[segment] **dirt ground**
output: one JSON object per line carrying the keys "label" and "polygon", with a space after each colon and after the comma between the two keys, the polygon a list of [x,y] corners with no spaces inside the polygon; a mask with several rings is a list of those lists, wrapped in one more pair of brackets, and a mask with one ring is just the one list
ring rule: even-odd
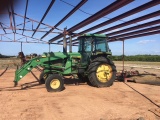
{"label": "dirt ground", "polygon": [[[52,93],[47,92],[44,84],[40,85],[38,83],[31,73],[26,76],[19,82],[18,87],[13,87],[14,73],[15,69],[8,69],[4,74],[0,76],[0,120],[74,120],[72,119],[80,120],[160,120],[160,85],[154,85],[144,84],[129,82],[125,83],[116,81],[111,87],[105,88],[98,88],[92,87],[84,83],[80,83],[79,85],[75,85],[74,82],[66,82],[65,88],[62,92]],[[27,88],[22,90],[21,87],[25,83],[30,83]],[[33,71],[38,78],[40,72],[35,70]],[[5,69],[0,69],[0,75],[4,70]],[[117,65],[117,69],[121,69],[121,66]],[[157,74],[160,71],[156,70]],[[152,72],[155,70],[151,70]]]}

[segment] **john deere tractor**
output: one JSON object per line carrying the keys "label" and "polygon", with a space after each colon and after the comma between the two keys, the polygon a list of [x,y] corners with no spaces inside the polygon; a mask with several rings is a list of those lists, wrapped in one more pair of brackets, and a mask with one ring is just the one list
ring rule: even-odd
{"label": "john deere tractor", "polygon": [[[53,92],[62,91],[64,88],[64,81],[63,76],[77,76],[84,81],[89,82],[92,86],[99,87],[108,87],[112,85],[116,77],[116,68],[114,64],[107,56],[111,55],[111,51],[109,48],[106,35],[98,34],[83,34],[77,38],[79,42],[78,52],[71,52],[71,48],[69,53],[67,53],[67,46],[66,48],[67,43],[65,37],[64,38],[63,43],[64,41],[63,52],[58,52],[52,53],[54,52],[45,53],[26,62],[20,69],[16,70],[15,75],[15,84],[16,86],[19,80],[20,80],[28,73],[34,68],[40,67],[44,69],[43,70],[40,75],[39,80],[40,83],[45,83],[46,88],[48,92]],[[71,41],[70,44],[70,49],[71,47],[72,43]]]}

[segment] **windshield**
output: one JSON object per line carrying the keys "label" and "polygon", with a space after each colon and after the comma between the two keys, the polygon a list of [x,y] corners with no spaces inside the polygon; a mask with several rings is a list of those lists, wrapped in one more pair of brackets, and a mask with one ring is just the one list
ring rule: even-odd
{"label": "windshield", "polygon": [[79,51],[92,52],[90,51],[97,52],[107,52],[108,50],[108,46],[106,44],[106,38],[102,37],[80,37],[79,40]]}
{"label": "windshield", "polygon": [[93,38],[91,37],[81,37],[79,40],[79,51],[83,51],[90,52],[91,50],[91,44],[93,40]]}
{"label": "windshield", "polygon": [[93,47],[93,51],[102,52],[106,52],[107,51],[106,40],[107,39],[103,38],[98,37],[100,38],[96,37],[94,44],[95,44]]}

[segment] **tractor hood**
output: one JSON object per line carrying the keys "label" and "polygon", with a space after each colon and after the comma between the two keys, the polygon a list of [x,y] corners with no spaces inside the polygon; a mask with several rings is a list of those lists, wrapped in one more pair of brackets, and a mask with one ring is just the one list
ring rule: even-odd
{"label": "tractor hood", "polygon": [[72,57],[76,58],[74,57],[81,58],[81,54],[77,52],[70,52],[66,53],[60,52],[53,52],[55,53],[51,52],[50,53],[44,52],[41,57],[43,58],[48,57],[52,57],[65,58],[69,56],[72,58]]}
{"label": "tractor hood", "polygon": [[56,57],[57,56],[61,58],[65,58],[67,55],[67,54],[60,52],[53,52],[55,53],[51,52],[44,52],[41,57],[45,58],[46,57]]}

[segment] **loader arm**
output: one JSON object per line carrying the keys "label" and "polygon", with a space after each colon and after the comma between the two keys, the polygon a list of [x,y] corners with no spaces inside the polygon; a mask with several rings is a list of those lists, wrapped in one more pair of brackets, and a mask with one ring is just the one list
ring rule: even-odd
{"label": "loader arm", "polygon": [[53,61],[66,58],[66,55],[62,55],[62,56],[47,57],[37,57],[30,60],[26,63],[19,69],[17,69],[15,73],[15,77],[14,81],[15,85],[16,86],[18,82],[19,81],[26,75],[30,72],[31,72],[32,69],[38,66],[44,67],[49,69],[51,66],[53,67],[50,63]]}

